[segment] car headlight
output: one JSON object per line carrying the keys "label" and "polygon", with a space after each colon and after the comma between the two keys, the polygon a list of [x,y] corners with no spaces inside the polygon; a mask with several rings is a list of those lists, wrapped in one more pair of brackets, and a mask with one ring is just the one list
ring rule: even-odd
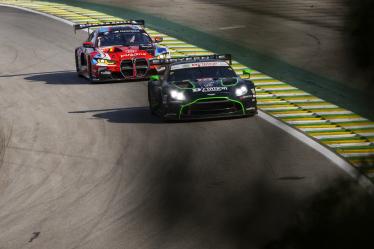
{"label": "car headlight", "polygon": [[251,88],[252,95],[255,97],[256,97],[256,92],[255,88]]}
{"label": "car headlight", "polygon": [[248,89],[247,87],[243,85],[244,86],[240,86],[242,87],[236,89],[235,92],[236,96],[242,96],[248,93]]}
{"label": "car headlight", "polygon": [[171,97],[176,100],[180,101],[184,101],[186,98],[183,92],[180,92],[176,90],[171,90],[170,93]]}
{"label": "car headlight", "polygon": [[157,59],[165,59],[170,58],[170,53],[162,53],[164,54],[159,54],[157,57]]}
{"label": "car headlight", "polygon": [[102,64],[111,65],[115,65],[116,63],[116,61],[103,59],[98,59],[98,63]]}

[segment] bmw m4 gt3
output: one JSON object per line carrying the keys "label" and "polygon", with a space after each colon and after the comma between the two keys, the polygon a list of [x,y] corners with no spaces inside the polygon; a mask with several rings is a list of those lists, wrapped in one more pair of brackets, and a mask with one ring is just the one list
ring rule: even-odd
{"label": "bmw m4 gt3", "polygon": [[[76,68],[78,75],[88,78],[92,82],[97,82],[121,80],[125,80],[144,79],[149,77],[155,67],[149,65],[149,59],[156,58],[169,58],[170,55],[166,47],[156,44],[162,42],[162,37],[156,37],[152,39],[143,28],[144,24],[143,20],[129,21],[112,23],[96,24],[78,24],[74,26],[75,31],[82,29],[88,29],[89,37],[83,45],[75,50],[75,54]],[[98,28],[90,33],[90,28]]]}

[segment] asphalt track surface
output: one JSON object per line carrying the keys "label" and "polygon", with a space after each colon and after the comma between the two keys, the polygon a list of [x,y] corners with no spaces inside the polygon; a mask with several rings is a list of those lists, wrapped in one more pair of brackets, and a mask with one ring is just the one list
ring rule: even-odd
{"label": "asphalt track surface", "polygon": [[195,248],[256,248],[278,236],[294,218],[294,213],[303,207],[313,195],[346,175],[331,162],[309,147],[259,117],[213,121],[178,123],[162,123],[148,113],[145,82],[137,82],[91,85],[75,75],[73,51],[85,38],[84,32],[74,36],[72,27],[46,17],[0,6],[0,69],[0,123],[8,142],[3,164],[0,169],[0,249],[36,248],[41,249],[62,249]]}

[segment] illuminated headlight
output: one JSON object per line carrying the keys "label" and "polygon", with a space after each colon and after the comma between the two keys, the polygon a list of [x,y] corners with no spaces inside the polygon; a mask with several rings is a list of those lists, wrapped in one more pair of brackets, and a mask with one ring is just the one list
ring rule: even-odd
{"label": "illuminated headlight", "polygon": [[98,63],[102,64],[111,65],[115,65],[116,63],[116,61],[103,59],[98,59]]}
{"label": "illuminated headlight", "polygon": [[176,100],[180,101],[184,101],[186,98],[183,92],[180,92],[176,90],[171,90],[170,93],[171,97]]}
{"label": "illuminated headlight", "polygon": [[247,87],[243,85],[244,86],[240,86],[242,87],[236,89],[235,92],[236,96],[242,96],[248,93],[248,89]]}
{"label": "illuminated headlight", "polygon": [[256,97],[256,92],[255,88],[251,88],[252,95],[255,97]]}
{"label": "illuminated headlight", "polygon": [[166,59],[170,58],[170,53],[164,53],[159,55],[158,54],[157,59]]}

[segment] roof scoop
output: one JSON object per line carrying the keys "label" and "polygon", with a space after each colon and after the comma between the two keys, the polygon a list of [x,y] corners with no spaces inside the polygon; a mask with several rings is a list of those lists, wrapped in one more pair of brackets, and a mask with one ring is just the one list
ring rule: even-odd
{"label": "roof scoop", "polygon": [[194,87],[194,86],[190,81],[186,80],[184,81],[174,82],[174,86],[175,85],[180,88],[185,89],[195,88]]}
{"label": "roof scoop", "polygon": [[222,81],[222,85],[227,86],[229,86],[234,85],[238,83],[238,79],[236,78],[223,78]]}

